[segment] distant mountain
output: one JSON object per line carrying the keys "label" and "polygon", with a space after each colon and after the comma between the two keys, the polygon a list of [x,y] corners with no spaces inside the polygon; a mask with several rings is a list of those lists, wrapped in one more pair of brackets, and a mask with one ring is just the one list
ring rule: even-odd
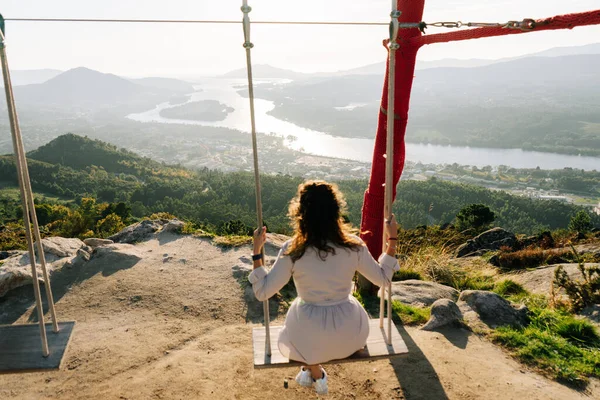
{"label": "distant mountain", "polygon": [[[416,70],[445,67],[471,68],[488,65],[498,62],[497,60],[475,59],[469,59],[465,60],[459,59],[444,59],[440,60],[428,61],[417,60],[416,66]],[[335,74],[348,75],[383,75],[385,72],[386,61],[352,69],[340,71]]]}
{"label": "distant mountain", "polygon": [[[253,73],[253,77],[257,79],[290,79],[294,80],[308,77],[311,74],[306,74],[290,70],[283,69],[264,64],[258,64],[252,66]],[[241,68],[229,72],[221,76],[224,78],[238,79],[247,78],[247,72],[246,68]]]}
{"label": "distant mountain", "polygon": [[118,106],[122,106],[123,111],[148,107],[167,100],[172,96],[179,95],[190,91],[191,86],[181,82],[175,83],[171,80],[152,78],[136,83],[112,74],[106,74],[83,67],[79,67],[65,72],[43,83],[15,87],[15,95],[17,102],[21,105],[36,107],[40,110],[47,109],[70,109],[82,111],[88,110],[93,111],[101,109],[114,109]]}
{"label": "distant mountain", "polygon": [[[454,89],[460,90],[461,96],[473,94],[479,97],[490,97],[494,95],[505,95],[504,99],[510,101],[520,98],[526,97],[539,90],[557,95],[556,102],[563,102],[565,95],[590,91],[598,93],[600,86],[600,54],[588,54],[556,57],[527,57],[476,68],[437,68],[420,71],[415,83],[422,92],[436,91],[435,96],[440,96],[439,89],[450,90]],[[515,93],[511,91],[517,88],[524,89],[526,93]]]}
{"label": "distant mountain", "polygon": [[[532,57],[555,57],[575,55],[600,54],[600,43],[579,46],[561,47],[553,48],[536,53],[515,57],[499,59],[449,59],[433,60],[429,61],[425,60],[417,60],[416,66],[416,70],[420,70],[438,68],[476,68],[509,61]],[[279,78],[295,80],[322,77],[331,77],[347,75],[375,75],[382,76],[385,72],[386,61],[355,68],[333,72],[302,73],[278,68],[267,65],[258,65],[254,67],[254,75],[258,78]],[[246,78],[246,69],[244,68],[225,74],[224,77],[235,78]]]}
{"label": "distant mountain", "polygon": [[124,102],[141,93],[145,88],[112,74],[106,74],[82,67],[78,67],[65,72],[41,84],[23,86],[15,90],[17,100],[29,103],[44,103],[56,105],[75,105],[80,106],[104,104],[112,104]]}
{"label": "distant mountain", "polygon": [[595,43],[586,45],[578,46],[558,47],[520,57],[521,58],[531,56],[554,57],[574,55],[596,54],[600,54],[600,43]]}
{"label": "distant mountain", "polygon": [[[535,56],[540,57],[555,57],[575,55],[600,54],[600,43],[579,46],[561,47],[552,48],[544,51],[521,56],[498,59],[445,59],[428,61],[422,60],[417,60],[416,66],[416,70],[430,69],[435,68],[475,68],[513,60],[527,58]],[[381,75],[385,73],[385,61],[347,70],[343,70],[336,73],[342,75]]]}
{"label": "distant mountain", "polygon": [[134,79],[128,79],[133,83],[144,86],[154,88],[170,90],[175,92],[188,93],[194,92],[194,88],[192,83],[187,82],[180,80],[171,78],[149,77],[148,78]]}
{"label": "distant mountain", "polygon": [[[40,69],[36,70],[10,70],[12,85],[15,86],[43,83],[53,78],[62,73],[62,71],[53,69]],[[0,87],[3,87],[3,81],[4,80],[0,79]]]}

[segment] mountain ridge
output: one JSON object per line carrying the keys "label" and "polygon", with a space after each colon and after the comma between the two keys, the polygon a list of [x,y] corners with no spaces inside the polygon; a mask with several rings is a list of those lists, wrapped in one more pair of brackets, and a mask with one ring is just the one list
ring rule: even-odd
{"label": "mountain ridge", "polygon": [[[437,60],[417,60],[416,66],[416,70],[421,70],[437,68],[474,68],[531,57],[555,57],[575,55],[596,54],[600,54],[600,42],[579,46],[568,46],[558,47],[519,56],[496,59],[464,59],[448,58]],[[301,79],[321,77],[330,77],[338,75],[383,75],[385,72],[385,62],[379,62],[345,70],[340,70],[333,72],[326,72],[304,73],[276,67],[266,64],[261,64],[254,67],[254,72],[255,78],[268,79],[268,78],[285,79]],[[227,77],[246,78],[246,68],[232,70],[222,77]]]}

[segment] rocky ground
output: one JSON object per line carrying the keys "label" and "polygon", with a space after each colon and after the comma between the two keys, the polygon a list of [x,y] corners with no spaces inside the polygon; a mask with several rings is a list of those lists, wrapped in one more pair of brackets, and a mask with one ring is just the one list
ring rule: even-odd
{"label": "rocky ground", "polygon": [[[145,224],[113,238],[123,243],[98,242],[57,244],[60,240],[50,241],[45,249],[53,264],[52,284],[59,319],[78,321],[62,367],[59,371],[0,375],[0,399],[196,399],[297,399],[316,398],[313,390],[299,387],[293,381],[297,368],[253,369],[251,328],[262,321],[260,304],[251,300],[243,283],[250,246],[231,249],[216,248],[210,240],[176,234],[177,224],[164,221]],[[389,360],[329,365],[331,399],[583,399],[600,398],[600,383],[594,379],[583,393],[543,377],[520,364],[486,339],[463,328],[450,325],[432,332],[410,327],[398,327],[409,349],[408,355]],[[0,299],[0,324],[35,322],[32,285],[12,286]],[[412,296],[418,301],[436,303],[448,313],[473,313],[473,318],[486,322],[486,310],[481,309],[479,299],[489,295],[471,292],[458,293],[442,288],[443,296]],[[20,283],[27,282],[23,256],[16,254],[4,261],[0,268],[0,280],[7,284],[8,264],[22,272]],[[282,321],[285,305],[275,299],[272,303],[272,319]],[[273,237],[267,252],[273,257],[282,238]],[[508,305],[511,316],[518,318],[520,312]],[[495,298],[489,301],[497,307],[507,306]],[[283,386],[285,378],[289,381],[288,389]],[[456,310],[450,301],[458,301]]]}

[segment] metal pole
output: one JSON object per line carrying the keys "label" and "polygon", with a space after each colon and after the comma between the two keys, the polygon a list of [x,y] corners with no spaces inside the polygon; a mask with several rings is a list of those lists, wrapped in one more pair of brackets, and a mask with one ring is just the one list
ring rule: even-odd
{"label": "metal pole", "polygon": [[[252,141],[255,182],[256,203],[257,217],[257,225],[260,230],[263,225],[260,179],[258,158],[257,139],[255,121],[254,98],[254,93],[252,69],[251,52],[253,45],[250,40],[250,20],[248,15],[252,9],[247,5],[247,0],[243,0],[243,5],[240,10],[244,13],[243,20],[243,28],[245,41],[243,45],[246,51],[247,70],[249,93]],[[266,338],[265,345],[265,354],[270,357],[271,353],[270,328],[270,321],[269,304],[267,299],[263,304],[264,321]]]}
{"label": "metal pole", "polygon": [[[397,4],[396,0],[392,0],[392,7],[390,27],[389,60],[388,96],[386,151],[385,187],[384,194],[385,203],[384,208],[384,219],[389,220],[392,215],[394,175],[394,121],[395,115],[394,111],[395,91],[395,71],[396,51],[399,47],[397,40],[399,25],[398,19],[402,13],[397,9]],[[387,330],[387,344],[391,345],[391,325],[392,321],[391,306],[391,280],[387,288],[388,292],[387,315],[388,319]],[[383,251],[386,251],[386,245],[385,228],[384,226]],[[382,288],[381,304],[382,306],[385,294],[385,284]],[[383,310],[380,310],[380,327],[383,327]]]}
{"label": "metal pole", "polygon": [[37,271],[36,267],[34,246],[31,229],[29,203],[26,194],[26,187],[24,180],[23,162],[19,148],[19,142],[18,138],[20,134],[11,83],[6,54],[4,31],[4,20],[0,14],[0,60],[2,67],[6,99],[11,129],[11,134],[15,156],[15,161],[23,212],[24,225],[30,260],[35,298],[42,345],[42,350],[44,357],[49,356],[49,350],[45,327],[43,308],[41,297]]}

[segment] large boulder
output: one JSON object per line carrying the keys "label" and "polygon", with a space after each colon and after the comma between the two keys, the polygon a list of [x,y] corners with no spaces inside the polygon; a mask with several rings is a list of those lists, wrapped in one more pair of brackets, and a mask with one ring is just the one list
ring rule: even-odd
{"label": "large boulder", "polygon": [[[583,280],[578,264],[572,263],[567,263],[565,264],[558,264],[537,268],[532,270],[522,271],[514,274],[506,275],[506,277],[522,285],[529,292],[536,294],[550,295],[551,293],[552,283],[554,279],[554,273],[557,267],[562,266],[564,270],[571,279],[575,281],[579,281]],[[587,263],[583,265],[587,268],[592,267],[600,267],[600,263]]]}
{"label": "large boulder", "polygon": [[503,247],[515,248],[517,240],[516,236],[512,233],[501,228],[494,228],[485,232],[484,232],[473,239],[471,239],[456,249],[456,257],[462,257],[474,255],[479,255],[485,251],[489,251],[498,250]]}
{"label": "large boulder", "polygon": [[[75,238],[50,237],[42,239],[42,246],[45,254],[50,254],[54,255],[58,257],[68,257],[75,256],[78,250],[86,245],[80,240]],[[37,245],[36,247],[36,253],[37,251]]]}
{"label": "large boulder", "polygon": [[404,280],[406,281],[392,282],[392,299],[407,304],[419,307],[426,307],[430,306],[439,299],[458,300],[459,293],[456,289],[438,283],[418,280]]}
{"label": "large boulder", "polygon": [[160,230],[168,221],[158,220],[145,220],[138,223],[128,226],[116,234],[107,238],[116,243],[126,243],[130,244],[146,240],[149,236]]}
{"label": "large boulder", "polygon": [[88,238],[84,240],[85,244],[93,248],[109,245],[114,243],[114,241],[109,239],[93,238]]}
{"label": "large boulder", "polygon": [[175,219],[170,221],[165,225],[164,226],[162,230],[163,232],[167,232],[180,233],[186,224],[184,222],[177,219]]}
{"label": "large boulder", "polygon": [[528,322],[528,310],[524,305],[518,308],[497,294],[489,291],[467,290],[460,294],[458,305],[466,321],[470,324],[479,325],[482,323],[491,328],[495,328],[501,326],[524,327]]}
{"label": "large boulder", "polygon": [[[29,253],[23,253],[5,259],[0,266],[0,298],[6,295],[9,291],[19,287],[31,284],[33,281]],[[78,256],[64,257],[59,257],[52,253],[45,253],[45,257],[47,264],[47,270],[50,275],[68,265],[73,260]],[[37,264],[38,280],[43,281],[42,276],[41,264]]]}
{"label": "large boulder", "polygon": [[454,301],[447,299],[440,299],[433,303],[431,310],[431,315],[429,321],[420,329],[429,331],[450,325],[459,325],[462,318],[462,314],[458,306]]}

